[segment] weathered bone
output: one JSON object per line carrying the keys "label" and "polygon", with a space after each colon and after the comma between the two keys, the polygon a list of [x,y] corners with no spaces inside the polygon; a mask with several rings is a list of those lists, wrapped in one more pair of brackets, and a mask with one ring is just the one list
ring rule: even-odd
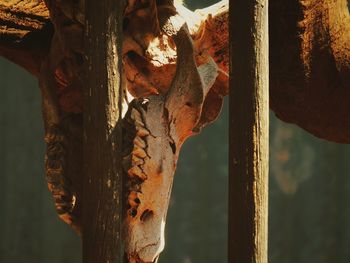
{"label": "weathered bone", "polygon": [[60,218],[68,224],[78,233],[80,233],[80,226],[76,218],[74,211],[76,199],[72,184],[69,177],[67,179],[67,163],[68,159],[67,146],[68,141],[63,129],[62,121],[53,84],[54,83],[52,74],[49,70],[50,66],[49,60],[43,64],[40,74],[40,79],[39,83],[41,88],[42,98],[43,115],[45,130],[45,139],[46,145],[45,164],[46,176],[49,190],[50,190],[54,198],[56,210]]}
{"label": "weathered bone", "polygon": [[164,231],[173,178],[180,149],[182,144],[187,137],[191,135],[199,120],[206,95],[218,76],[218,68],[215,62],[209,57],[207,63],[197,68],[195,61],[192,41],[184,20],[177,14],[169,17],[163,27],[166,34],[174,40],[177,50],[176,73],[169,90],[165,95],[154,95],[144,99],[134,100],[129,106],[129,110],[125,118],[126,122],[126,132],[134,134],[131,139],[133,146],[130,153],[125,156],[125,171],[128,177],[127,216],[125,220],[126,242],[125,246],[129,262],[155,262],[164,247]]}
{"label": "weathered bone", "polygon": [[[76,30],[75,26],[67,27],[60,25],[66,21],[62,18],[58,19],[53,19],[56,30],[53,36],[50,51],[46,59],[42,64],[39,76],[39,83],[42,95],[43,105],[42,104],[45,130],[46,153],[45,157],[46,175],[49,189],[53,196],[57,212],[60,218],[74,229],[79,235],[81,230],[80,219],[81,221],[80,208],[81,184],[77,183],[82,178],[79,178],[81,166],[82,143],[81,122],[81,116],[75,116],[74,110],[79,104],[73,103],[72,107],[64,101],[65,97],[64,90],[74,85],[74,89],[78,89],[82,85],[74,79],[76,79],[80,68],[75,62],[72,53],[78,51],[75,42],[64,40],[72,38],[63,33],[65,32],[72,31],[73,35]],[[55,8],[51,10],[50,16],[55,17],[59,11]],[[77,34],[73,39],[81,39],[81,34]]]}
{"label": "weathered bone", "polygon": [[[142,4],[140,8],[135,0],[135,9],[127,7],[123,59],[127,91],[136,99],[130,103],[128,111],[124,119],[124,157],[123,164],[127,180],[126,213],[125,223],[126,251],[130,262],[156,262],[164,246],[164,228],[172,184],[178,156],[181,146],[187,137],[199,131],[202,127],[216,118],[221,108],[226,76],[207,52],[194,49],[192,37],[204,42],[206,30],[200,29],[200,37],[191,36],[184,19],[168,1],[160,1],[161,5],[157,7],[159,18],[159,24],[162,28],[164,34],[154,34],[152,25],[149,21],[150,9]],[[41,75],[49,78],[42,82],[43,98],[47,104],[44,108],[47,115],[45,122],[48,127],[47,146],[48,145],[47,169],[49,188],[53,195],[60,217],[79,232],[81,217],[80,213],[82,186],[80,182],[81,176],[82,135],[81,128],[81,89],[82,85],[80,75],[81,43],[83,16],[71,2],[62,0],[53,5],[48,5],[55,30],[47,64],[42,65],[47,71]],[[191,23],[192,27],[201,27],[201,20],[196,23]],[[182,14],[187,15],[190,11],[180,8]],[[194,45],[202,48],[198,43]]]}

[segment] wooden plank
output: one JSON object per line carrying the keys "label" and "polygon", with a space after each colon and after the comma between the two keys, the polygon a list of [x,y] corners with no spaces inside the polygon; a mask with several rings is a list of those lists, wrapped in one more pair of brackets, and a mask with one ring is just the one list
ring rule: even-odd
{"label": "wooden plank", "polygon": [[117,1],[109,0],[101,1],[87,0],[86,5],[86,34],[85,38],[86,74],[84,96],[84,172],[83,231],[83,263],[115,263],[122,262],[123,255],[121,231],[122,219],[122,177],[121,154],[122,139],[121,124],[121,101],[122,97],[121,82],[121,33],[123,5],[123,1]]}
{"label": "wooden plank", "polygon": [[230,110],[230,129],[229,142],[230,148],[229,163],[230,167],[229,190],[229,232],[228,263],[236,262],[243,263],[256,262],[263,263],[267,262],[267,236],[268,194],[268,129],[269,125],[268,84],[268,0],[249,1],[245,0],[230,0]]}

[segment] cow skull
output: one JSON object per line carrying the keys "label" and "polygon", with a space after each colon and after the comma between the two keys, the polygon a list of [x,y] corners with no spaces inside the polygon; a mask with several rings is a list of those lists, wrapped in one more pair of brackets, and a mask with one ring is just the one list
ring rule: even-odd
{"label": "cow skull", "polygon": [[[196,65],[193,44],[184,19],[172,9],[163,8],[160,19],[164,34],[157,37],[145,31],[145,36],[141,36],[135,49],[125,49],[125,69],[127,76],[128,90],[138,98],[129,103],[129,110],[124,119],[126,133],[133,135],[127,144],[133,145],[126,151],[124,168],[128,178],[127,212],[125,221],[126,241],[126,251],[130,262],[154,262],[164,247],[164,230],[174,173],[180,149],[185,139],[195,132],[200,119],[204,102],[209,90],[213,86],[218,74],[218,67],[212,58],[208,57],[206,62],[199,66]],[[165,83],[157,82],[161,85],[149,85],[152,80],[157,83],[154,74],[158,66],[160,72],[166,68],[172,73],[170,79],[164,79]],[[146,24],[138,13],[136,18],[130,20],[130,28]],[[147,58],[137,53],[145,47],[149,50]],[[128,79],[130,74],[135,74],[133,80]],[[169,63],[174,57],[175,57],[174,64]],[[145,89],[139,86],[145,84]]]}
{"label": "cow skull", "polygon": [[[124,230],[125,228],[125,251],[129,262],[155,262],[164,247],[164,229],[175,169],[181,146],[188,137],[199,132],[202,127],[216,119],[222,107],[223,96],[227,94],[227,62],[214,60],[211,53],[205,49],[211,35],[209,28],[217,21],[210,16],[200,16],[180,6],[173,7],[172,1],[160,1],[156,11],[160,30],[155,32],[151,17],[152,11],[146,1],[130,1],[125,9],[123,51],[123,74],[125,90],[123,125],[123,163],[126,185]],[[61,218],[79,232],[81,219],[81,191],[79,165],[71,161],[71,156],[81,156],[81,123],[77,117],[82,114],[80,94],[83,86],[79,77],[81,46],[83,14],[75,11],[68,12],[69,6],[59,9],[59,6],[53,6],[50,11],[55,27],[55,33],[48,64],[43,67],[41,86],[45,104],[47,135],[47,172],[50,188],[55,198],[56,206]],[[65,19],[75,20],[77,24],[65,23]],[[51,96],[58,90],[58,99]]]}

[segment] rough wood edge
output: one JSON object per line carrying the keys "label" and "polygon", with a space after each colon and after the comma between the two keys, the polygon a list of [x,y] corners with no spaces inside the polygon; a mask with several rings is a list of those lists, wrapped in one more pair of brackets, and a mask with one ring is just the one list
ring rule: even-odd
{"label": "rough wood edge", "polygon": [[269,131],[268,78],[268,0],[251,1],[241,0],[233,0],[229,2],[231,7],[230,16],[230,63],[231,67],[230,74],[230,93],[234,95],[230,97],[229,144],[230,148],[229,157],[229,225],[228,262],[267,263],[267,245],[268,235],[267,231],[268,199],[268,135]]}
{"label": "rough wood edge", "polygon": [[84,95],[84,140],[83,144],[84,168],[83,209],[83,263],[92,263],[123,262],[122,209],[123,184],[121,158],[122,139],[121,126],[121,102],[122,98],[121,79],[121,52],[122,12],[124,8],[124,1],[116,1],[110,0],[98,2],[89,0],[86,4],[85,54],[87,58]]}

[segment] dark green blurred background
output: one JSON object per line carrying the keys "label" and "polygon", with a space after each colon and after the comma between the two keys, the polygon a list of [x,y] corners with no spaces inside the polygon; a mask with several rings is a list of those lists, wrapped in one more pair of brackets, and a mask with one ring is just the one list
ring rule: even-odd
{"label": "dark green blurred background", "polygon": [[[350,197],[350,147],[326,142],[315,138],[295,126],[281,123],[271,114],[270,162],[269,263],[348,263],[350,256],[350,207],[347,201]],[[81,247],[79,239],[70,228],[58,219],[45,180],[43,166],[44,149],[39,90],[35,79],[16,66],[4,60],[0,59],[0,212],[0,262],[21,263],[81,263]],[[201,135],[192,138],[184,145],[176,175],[166,230],[166,248],[160,259],[160,263],[226,263],[227,228],[228,132],[228,114],[226,105],[220,119],[214,124],[203,131]],[[200,8],[216,1],[207,1],[188,1],[189,8]]]}

